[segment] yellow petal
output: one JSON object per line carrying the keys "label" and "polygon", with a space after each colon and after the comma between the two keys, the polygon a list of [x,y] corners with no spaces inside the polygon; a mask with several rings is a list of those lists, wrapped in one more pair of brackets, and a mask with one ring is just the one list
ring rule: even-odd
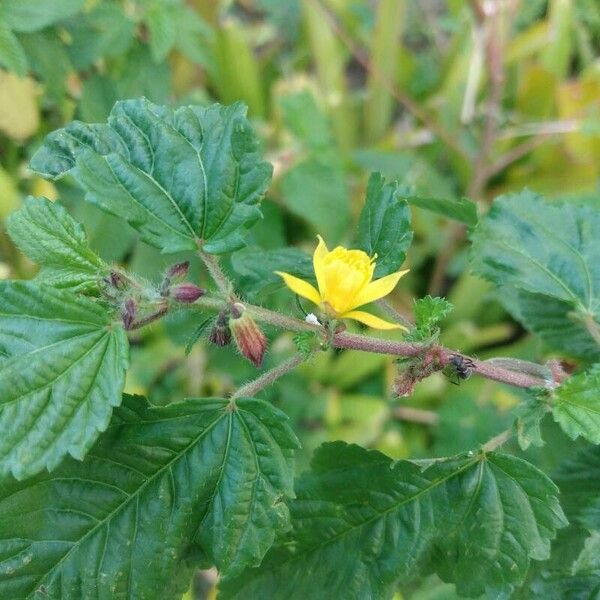
{"label": "yellow petal", "polygon": [[362,311],[352,311],[341,315],[341,318],[347,318],[356,320],[370,327],[383,330],[400,329],[407,330],[406,328],[399,324],[386,321],[369,313]]}
{"label": "yellow petal", "polygon": [[403,270],[383,277],[366,285],[355,297],[352,302],[353,307],[361,306],[387,296],[396,286],[400,278],[408,272],[408,270]]}
{"label": "yellow petal", "polygon": [[319,243],[313,254],[313,265],[319,290],[322,296],[324,295],[326,290],[325,283],[325,267],[324,260],[329,251],[322,237],[318,234]]}
{"label": "yellow petal", "polygon": [[305,298],[318,305],[322,301],[318,291],[309,283],[301,279],[284,272],[275,271],[275,273],[281,276],[288,287],[295,293]]}

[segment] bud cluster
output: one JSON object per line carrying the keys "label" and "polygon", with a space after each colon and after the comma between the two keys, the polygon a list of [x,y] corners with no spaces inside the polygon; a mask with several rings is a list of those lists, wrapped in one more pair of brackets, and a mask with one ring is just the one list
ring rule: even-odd
{"label": "bud cluster", "polygon": [[267,346],[267,340],[264,334],[252,318],[242,303],[235,302],[220,312],[209,336],[209,340],[214,344],[222,347],[228,345],[233,338],[240,353],[249,360],[257,367],[261,366]]}

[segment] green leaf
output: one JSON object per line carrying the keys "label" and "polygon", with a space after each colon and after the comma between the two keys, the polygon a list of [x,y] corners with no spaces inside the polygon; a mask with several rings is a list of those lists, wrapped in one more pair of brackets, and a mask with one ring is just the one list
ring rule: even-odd
{"label": "green leaf", "polygon": [[232,256],[232,266],[234,270],[240,277],[240,285],[244,293],[254,296],[263,291],[271,291],[283,286],[282,278],[274,271],[283,271],[304,279],[314,279],[314,271],[311,258],[304,252],[297,248],[289,247],[267,250],[261,248],[247,247]]}
{"label": "green leaf", "polygon": [[81,11],[86,0],[53,0],[49,2],[45,0],[3,0],[0,6],[0,21],[4,22],[10,29],[19,32],[30,32],[45,28],[69,17]]}
{"label": "green leaf", "polygon": [[32,158],[31,167],[45,176],[57,179],[70,172],[86,191],[86,199],[107,211],[125,219],[138,230],[145,241],[166,253],[196,249],[201,242],[206,252],[226,252],[243,246],[242,230],[255,222],[261,215],[258,204],[270,182],[271,166],[259,159],[256,139],[245,116],[245,107],[239,103],[227,107],[218,105],[208,107],[188,106],[174,110],[155,105],[143,99],[116,102],[106,125],[75,122],[49,135],[44,145]]}
{"label": "green leaf", "polygon": [[67,454],[81,460],[101,432],[107,428],[114,407],[120,405],[128,359],[128,343],[123,329],[112,322],[106,311],[97,303],[64,290],[40,286],[30,282],[0,282],[0,353],[7,357],[0,364],[0,477],[11,473],[19,479],[31,476],[44,469],[53,470]]}
{"label": "green leaf", "polygon": [[444,298],[427,296],[414,301],[414,305],[415,329],[408,334],[406,338],[414,341],[418,341],[428,339],[435,335],[439,332],[438,323],[448,316],[453,309],[453,305]]}
{"label": "green leaf", "polygon": [[[91,10],[85,12],[70,20],[66,25],[71,41],[67,48],[72,61],[77,70],[83,70],[87,69],[103,57],[116,57],[125,53],[134,41],[136,32],[136,23],[125,14],[124,8],[121,3],[110,0],[104,0],[100,3],[96,3]],[[123,77],[124,73],[119,73],[119,78]]]}
{"label": "green leaf", "polygon": [[222,585],[223,598],[263,598],[292,600],[309,598],[390,599],[397,583],[423,565],[438,572],[443,580],[456,582],[458,594],[472,596],[483,593],[486,587],[500,587],[523,582],[531,559],[547,559],[555,530],[567,523],[556,498],[557,488],[544,474],[531,465],[515,457],[493,453],[468,454],[434,462],[425,468],[408,461],[394,461],[377,452],[337,442],[324,445],[316,452],[311,471],[300,479],[296,487],[297,499],[291,503],[293,534],[268,554],[260,568],[245,571],[241,577]]}
{"label": "green leaf", "polygon": [[407,202],[401,198],[401,190],[399,184],[395,181],[386,183],[381,174],[375,172],[370,175],[366,195],[366,200],[360,215],[358,227],[357,245],[370,256],[377,255],[375,277],[381,277],[399,270],[406,257],[406,253],[412,241],[411,218],[410,212]]}
{"label": "green leaf", "polygon": [[[600,212],[590,206],[546,202],[531,192],[526,191],[496,199],[490,211],[474,232],[471,265],[475,272],[507,290],[518,290],[515,300],[517,314],[532,315],[539,309],[545,316],[536,318],[532,330],[548,331],[553,326],[569,332],[575,322],[579,325],[578,335],[584,334],[588,345],[600,350],[600,290],[600,240],[597,233],[600,227]],[[557,333],[549,333],[550,339],[557,340]],[[524,325],[529,325],[524,317]]]}
{"label": "green leaf", "polygon": [[410,195],[402,196],[412,205],[460,222],[470,227],[475,227],[478,222],[477,205],[466,198],[456,199],[448,199]]}
{"label": "green leaf", "polygon": [[580,435],[591,443],[600,444],[600,365],[596,365],[586,372],[575,375],[569,378],[553,392],[552,412],[555,420],[570,438],[575,439]]}
{"label": "green leaf", "polygon": [[196,328],[186,343],[185,350],[185,355],[188,356],[191,352],[194,346],[199,340],[207,329],[209,325],[214,322],[214,318],[210,317],[201,322]]}
{"label": "green leaf", "polygon": [[82,291],[93,290],[97,288],[99,276],[109,268],[89,247],[83,227],[72,218],[63,207],[44,198],[27,197],[21,209],[10,215],[7,221],[7,230],[12,240],[22,252],[42,268],[36,279],[41,283],[61,288],[72,288]]}
{"label": "green leaf", "polygon": [[544,445],[544,441],[541,434],[541,423],[546,414],[551,410],[547,401],[543,401],[536,393],[529,393],[521,404],[519,404],[515,412],[517,417],[515,425],[519,445],[522,450],[527,450],[531,444],[536,447],[540,447]]}
{"label": "green leaf", "polygon": [[0,490],[0,597],[17,600],[42,597],[59,600],[88,600],[104,598],[179,600],[192,573],[181,562],[190,553],[195,536],[203,550],[225,574],[234,573],[242,566],[258,564],[279,529],[286,526],[288,514],[283,498],[292,495],[292,454],[298,443],[281,412],[260,400],[239,399],[234,407],[222,399],[194,399],[160,408],[149,407],[142,398],[125,397],[123,406],[115,412],[115,422],[82,463],[69,460],[57,471],[22,483],[6,480]]}
{"label": "green leaf", "polygon": [[600,586],[600,532],[592,531],[590,536],[585,540],[584,546],[579,555],[572,565],[564,564],[562,569],[557,571],[546,571],[542,573],[542,577],[535,581],[531,586],[532,597],[547,600],[590,600],[598,597]]}
{"label": "green leaf", "polygon": [[0,64],[10,71],[14,71],[18,76],[23,76],[27,73],[28,63],[24,50],[18,39],[10,29],[0,22]]}
{"label": "green leaf", "polygon": [[153,2],[147,12],[145,19],[150,35],[150,46],[153,57],[156,62],[164,60],[177,41],[177,16],[176,11],[177,7],[163,2]]}

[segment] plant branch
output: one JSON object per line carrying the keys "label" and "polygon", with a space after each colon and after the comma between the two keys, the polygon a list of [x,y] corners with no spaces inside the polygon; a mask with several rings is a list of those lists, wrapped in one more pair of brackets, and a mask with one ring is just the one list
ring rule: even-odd
{"label": "plant branch", "polygon": [[[548,387],[550,380],[534,374],[540,372],[540,365],[521,360],[510,369],[497,359],[482,361],[471,357],[463,356],[473,363],[472,372],[489,379],[521,388],[538,387]],[[333,335],[332,346],[337,348],[350,349],[402,357],[418,357],[425,354],[431,348],[426,344],[382,339],[360,334],[343,332]],[[289,331],[297,332],[304,331],[312,331],[327,338],[324,328],[310,324],[298,319],[286,316],[274,311],[253,305],[245,304],[249,314],[258,321]],[[205,296],[187,307],[218,312],[224,307],[224,301],[210,296]],[[436,347],[441,369],[450,364],[451,356],[458,353],[442,346]]]}
{"label": "plant branch", "polygon": [[496,450],[510,440],[513,434],[512,427],[502,432],[485,443],[481,448],[484,453],[492,452]]}
{"label": "plant branch", "polygon": [[217,257],[211,254],[201,251],[198,252],[201,259],[202,259],[211,277],[216,284],[221,293],[227,296],[232,296],[233,290],[233,286],[231,282],[222,270]]}
{"label": "plant branch", "polygon": [[232,400],[243,397],[252,397],[261,390],[270,385],[302,363],[307,358],[303,355],[297,354],[274,368],[267,371],[257,378],[240,387],[231,397]]}

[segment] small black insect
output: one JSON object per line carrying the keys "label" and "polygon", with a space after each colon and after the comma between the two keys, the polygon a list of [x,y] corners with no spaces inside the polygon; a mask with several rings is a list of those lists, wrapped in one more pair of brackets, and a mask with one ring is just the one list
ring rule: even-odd
{"label": "small black insect", "polygon": [[458,381],[452,381],[455,385],[459,385],[460,380],[467,380],[471,375],[475,366],[474,362],[470,359],[459,354],[452,354],[450,357],[449,365],[452,369],[453,374],[458,378]]}

